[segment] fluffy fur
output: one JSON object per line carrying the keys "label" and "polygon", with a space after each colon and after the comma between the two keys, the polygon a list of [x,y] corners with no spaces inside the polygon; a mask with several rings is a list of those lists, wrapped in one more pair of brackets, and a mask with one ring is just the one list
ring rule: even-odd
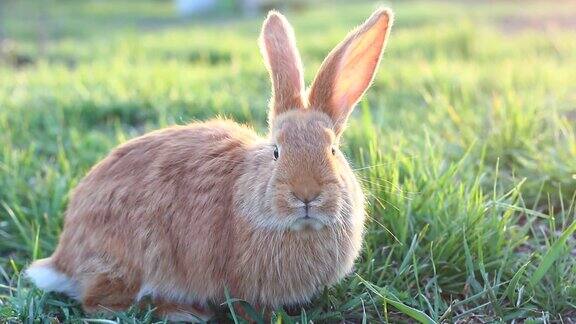
{"label": "fluffy fur", "polygon": [[35,262],[26,272],[41,289],[63,292],[79,299],[86,310],[125,309],[135,302],[151,300],[161,314],[173,319],[195,320],[208,318],[211,314],[203,307],[210,302],[223,302],[225,287],[235,296],[258,306],[268,308],[306,302],[323,287],[335,283],[349,272],[361,248],[364,219],[363,194],[349,164],[336,147],[347,117],[372,80],[388,35],[392,17],[388,9],[376,11],[364,24],[354,31],[328,56],[312,86],[309,98],[304,98],[302,70],[291,27],[280,13],[271,12],[263,25],[260,44],[274,89],[270,112],[270,135],[261,139],[250,129],[224,119],[173,127],[150,133],[123,144],[93,168],[74,190],[66,215],[64,229],[57,249],[50,258]]}

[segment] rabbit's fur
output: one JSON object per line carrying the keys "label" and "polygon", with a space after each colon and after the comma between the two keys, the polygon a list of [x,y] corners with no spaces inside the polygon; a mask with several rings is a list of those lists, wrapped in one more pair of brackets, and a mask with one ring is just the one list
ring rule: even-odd
{"label": "rabbit's fur", "polygon": [[50,258],[36,261],[26,272],[41,289],[64,292],[80,300],[87,311],[124,309],[148,296],[158,311],[169,318],[191,320],[205,319],[210,316],[203,307],[209,302],[222,303],[227,288],[233,297],[243,299],[259,307],[270,308],[306,302],[323,287],[335,283],[350,271],[361,247],[364,222],[363,194],[351,168],[337,146],[349,114],[372,80],[393,21],[390,11],[380,8],[327,56],[306,97],[300,59],[289,23],[278,12],[271,12],[263,24],[260,44],[273,86],[269,117],[270,131],[268,138],[260,138],[251,129],[226,120],[215,120],[159,130],[131,140],[117,148],[93,168],[74,190],[66,214],[64,229],[57,249]]}

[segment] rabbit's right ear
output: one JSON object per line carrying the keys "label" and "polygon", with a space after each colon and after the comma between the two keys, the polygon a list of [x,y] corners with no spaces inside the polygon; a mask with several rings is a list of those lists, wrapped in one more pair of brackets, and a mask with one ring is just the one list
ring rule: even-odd
{"label": "rabbit's right ear", "polygon": [[271,11],[263,24],[259,42],[261,51],[272,82],[272,96],[270,107],[269,119],[271,120],[276,116],[288,110],[304,108],[304,84],[301,59],[296,47],[294,33],[291,26],[284,16],[275,11]]}

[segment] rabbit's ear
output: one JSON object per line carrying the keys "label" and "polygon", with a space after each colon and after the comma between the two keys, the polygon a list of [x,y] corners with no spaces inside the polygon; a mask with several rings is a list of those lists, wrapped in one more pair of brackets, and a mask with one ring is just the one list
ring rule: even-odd
{"label": "rabbit's ear", "polygon": [[375,12],[360,26],[353,31],[335,48],[329,54],[322,64],[318,73],[311,87],[308,99],[310,108],[321,110],[328,114],[334,122],[336,134],[341,133],[352,110],[372,81],[388,36],[393,17],[391,12],[387,9],[380,9]]}
{"label": "rabbit's ear", "polygon": [[304,108],[304,85],[301,60],[295,42],[294,32],[291,26],[284,16],[275,11],[271,11],[263,24],[259,42],[261,51],[272,82],[272,95],[270,111],[269,115],[271,119],[275,116],[291,109]]}

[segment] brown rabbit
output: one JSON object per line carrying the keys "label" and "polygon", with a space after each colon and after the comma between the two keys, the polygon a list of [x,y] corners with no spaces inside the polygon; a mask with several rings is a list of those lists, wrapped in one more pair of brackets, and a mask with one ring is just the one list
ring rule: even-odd
{"label": "brown rabbit", "polygon": [[362,25],[356,29],[327,56],[306,97],[300,58],[296,48],[292,28],[281,14],[271,11],[263,24],[260,45],[273,86],[269,117],[270,132],[267,138],[258,137],[250,128],[225,120],[215,120],[159,130],[131,140],[117,148],[93,168],[74,190],[66,215],[64,229],[58,246],[52,257],[32,263],[26,274],[43,290],[63,292],[81,301],[85,311],[122,310],[146,296],[157,307],[157,311],[167,318],[193,321],[208,318],[207,302],[223,303],[225,289],[229,289],[231,295],[267,309],[306,302],[323,287],[334,284],[349,272],[361,248],[365,215],[361,188],[345,158],[337,148],[351,110],[371,83],[392,24],[392,13],[386,9],[379,9]]}

